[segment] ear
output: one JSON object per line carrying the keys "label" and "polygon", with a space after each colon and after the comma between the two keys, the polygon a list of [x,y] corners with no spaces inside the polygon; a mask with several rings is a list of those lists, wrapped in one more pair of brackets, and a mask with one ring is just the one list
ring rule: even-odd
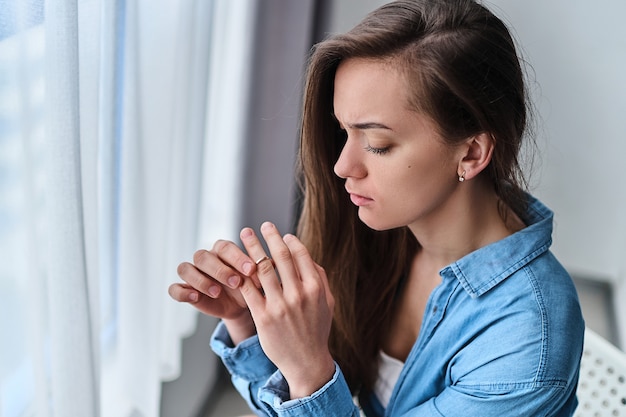
{"label": "ear", "polygon": [[459,177],[468,180],[475,177],[486,168],[491,160],[495,144],[495,140],[491,134],[483,132],[468,139],[461,148],[462,153],[458,168],[457,167]]}

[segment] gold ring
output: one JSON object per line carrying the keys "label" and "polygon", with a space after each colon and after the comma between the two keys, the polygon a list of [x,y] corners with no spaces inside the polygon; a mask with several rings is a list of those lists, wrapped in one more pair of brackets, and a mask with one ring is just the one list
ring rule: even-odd
{"label": "gold ring", "polygon": [[273,260],[268,256],[266,255],[258,259],[255,263],[257,266],[262,262],[268,260],[271,262],[273,267],[275,267],[275,264]]}

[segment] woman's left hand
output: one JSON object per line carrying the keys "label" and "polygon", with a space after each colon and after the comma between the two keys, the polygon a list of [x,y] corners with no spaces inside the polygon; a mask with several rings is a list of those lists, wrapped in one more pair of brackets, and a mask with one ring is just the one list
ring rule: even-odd
{"label": "woman's left hand", "polygon": [[[306,248],[295,236],[288,234],[283,237],[272,223],[266,222],[261,227],[261,232],[266,242],[275,265],[270,259],[259,261],[257,268],[257,274],[263,290],[258,288],[250,278],[245,279],[240,290],[249,308],[256,326],[260,343],[267,356],[279,368],[289,385],[291,398],[301,398],[312,394],[332,379],[335,371],[334,361],[329,351],[328,344],[334,305],[334,299],[330,291],[325,271],[313,261]],[[240,237],[250,257],[254,259],[261,259],[266,255],[262,245],[252,229],[246,227],[241,233]]]}

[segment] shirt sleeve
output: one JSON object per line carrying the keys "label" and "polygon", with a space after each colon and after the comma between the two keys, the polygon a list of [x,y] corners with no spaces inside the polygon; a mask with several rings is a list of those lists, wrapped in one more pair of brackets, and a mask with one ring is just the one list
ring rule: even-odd
{"label": "shirt sleeve", "polygon": [[265,409],[258,401],[257,396],[258,391],[277,370],[275,366],[267,357],[263,351],[256,335],[243,341],[235,347],[224,324],[220,321],[211,338],[211,348],[221,359],[230,374],[233,385],[255,413],[260,416],[267,416]]}
{"label": "shirt sleeve", "polygon": [[436,397],[403,414],[402,417],[464,417],[468,416],[497,417],[505,416],[520,417],[532,416],[537,417],[569,417],[573,415],[577,404],[575,393],[559,383],[547,383],[539,386],[511,384],[504,384],[481,387],[460,387],[456,386],[448,387]]}
{"label": "shirt sleeve", "polygon": [[281,373],[267,357],[261,347],[257,336],[252,337],[234,346],[224,324],[220,322],[213,334],[211,341],[211,346],[214,351],[222,360],[230,374],[234,386],[250,407],[258,416],[287,417],[309,415],[323,417],[359,417],[359,409],[354,403],[348,386],[339,367],[335,363],[335,372],[331,380],[310,396],[293,400],[289,399],[289,389],[286,381]]}
{"label": "shirt sleeve", "polygon": [[259,393],[259,399],[265,404],[266,408],[271,414],[280,417],[309,416],[330,417],[360,417],[360,410],[355,404],[348,386],[339,367],[335,363],[335,372],[331,380],[310,396],[291,400],[287,383],[280,371],[275,372]]}

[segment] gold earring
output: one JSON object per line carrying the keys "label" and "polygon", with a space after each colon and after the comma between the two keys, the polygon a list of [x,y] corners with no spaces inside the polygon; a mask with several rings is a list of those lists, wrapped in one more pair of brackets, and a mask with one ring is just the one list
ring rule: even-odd
{"label": "gold earring", "polygon": [[462,174],[458,177],[459,182],[461,182],[465,181],[465,177],[466,171],[464,170]]}

